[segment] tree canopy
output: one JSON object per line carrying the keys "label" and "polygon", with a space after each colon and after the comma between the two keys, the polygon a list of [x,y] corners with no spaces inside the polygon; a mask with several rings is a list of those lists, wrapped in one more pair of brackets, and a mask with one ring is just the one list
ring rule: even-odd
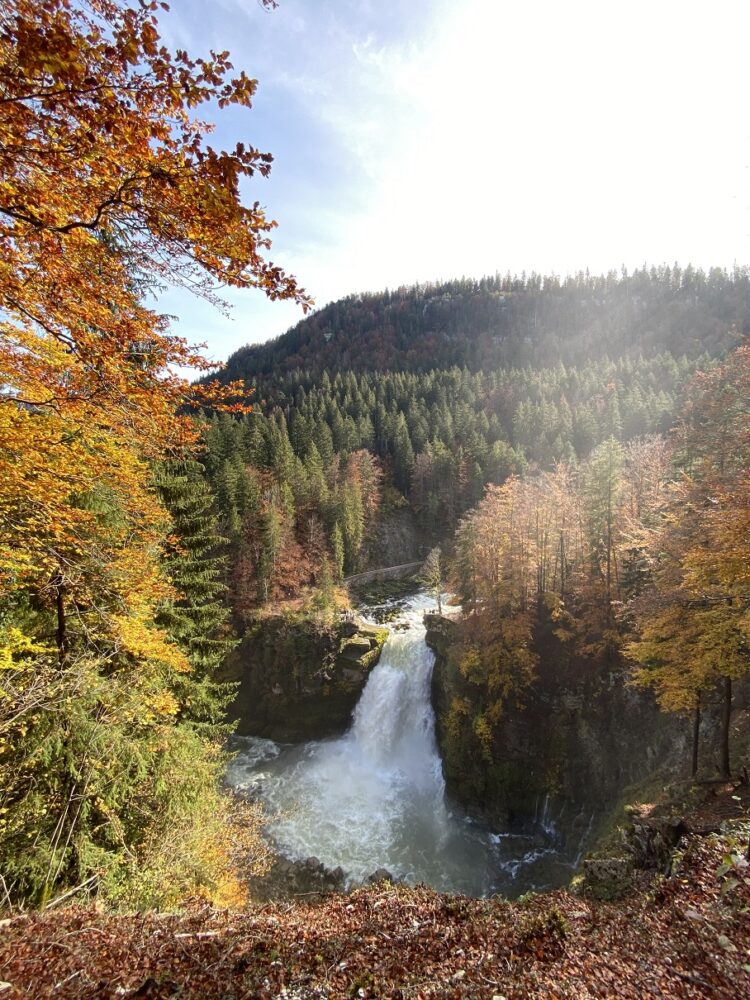
{"label": "tree canopy", "polygon": [[[146,304],[146,294],[173,282],[220,304],[221,287],[257,288],[273,299],[294,299],[305,309],[310,301],[294,280],[266,257],[273,223],[258,205],[243,202],[242,181],[269,173],[271,156],[241,143],[228,152],[209,144],[210,127],[196,115],[202,105],[250,107],[256,83],[243,72],[234,74],[226,51],[199,58],[168,50],[159,37],[156,2],[127,3],[113,0],[10,0],[0,10],[0,639],[2,646],[0,694],[0,852],[7,889],[19,898],[47,899],[60,884],[99,884],[112,896],[159,901],[222,880],[228,842],[216,780],[222,762],[209,734],[223,696],[212,673],[229,639],[213,597],[222,591],[212,561],[213,530],[200,484],[157,481],[156,471],[177,460],[188,461],[199,437],[190,406],[248,409],[236,386],[190,385],[177,368],[210,369],[208,360],[170,331],[169,321]],[[206,634],[197,640],[200,591],[212,606]],[[190,507],[180,498],[181,485],[190,486]]]}
{"label": "tree canopy", "polygon": [[[240,144],[231,152],[214,149],[207,140],[210,130],[193,112],[208,102],[249,107],[256,83],[242,72],[233,77],[227,52],[195,60],[182,51],[172,54],[159,42],[155,2],[131,8],[115,0],[15,2],[5,5],[0,27],[0,277],[0,378],[3,384],[3,443],[14,438],[10,475],[3,476],[0,503],[17,507],[23,495],[28,514],[12,521],[3,541],[19,554],[6,567],[17,572],[44,557],[37,542],[40,520],[56,529],[56,541],[79,530],[83,513],[64,508],[53,482],[72,483],[80,495],[98,478],[131,491],[138,474],[138,461],[184,445],[193,436],[192,425],[177,411],[193,399],[229,400],[236,388],[193,387],[175,372],[177,366],[210,367],[202,355],[170,332],[167,319],[144,305],[144,292],[168,280],[216,300],[219,286],[258,287],[272,298],[294,298],[306,307],[309,301],[293,279],[264,257],[273,225],[258,205],[243,205],[239,181],[270,170],[270,155]],[[137,459],[128,444],[137,441]],[[144,494],[136,504],[148,508]]]}

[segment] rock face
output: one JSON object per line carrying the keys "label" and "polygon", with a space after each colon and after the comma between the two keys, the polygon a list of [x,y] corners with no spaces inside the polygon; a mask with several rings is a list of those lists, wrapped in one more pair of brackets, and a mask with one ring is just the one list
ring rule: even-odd
{"label": "rock face", "polygon": [[583,861],[584,894],[600,900],[611,900],[618,899],[628,891],[632,883],[632,865],[629,860],[621,858],[610,858],[598,859],[590,858]]}
{"label": "rock face", "polygon": [[414,514],[407,505],[381,516],[368,543],[368,548],[371,555],[370,564],[385,566],[394,565],[424,558],[423,544],[416,526]]}
{"label": "rock face", "polygon": [[342,868],[329,869],[315,857],[295,861],[279,856],[274,861],[270,870],[264,875],[250,878],[249,886],[253,899],[260,902],[286,900],[303,898],[307,901],[313,901],[335,892],[343,892],[345,887],[345,874]]}
{"label": "rock face", "polygon": [[239,689],[231,712],[238,721],[238,734],[260,736],[279,742],[300,742],[339,734],[345,730],[370,672],[377,662],[388,633],[387,628],[374,628],[351,621],[330,625],[311,620],[296,620],[278,616],[267,618],[248,633],[228,660],[228,678],[239,681]]}
{"label": "rock face", "polygon": [[[499,827],[525,829],[535,825],[554,826],[564,843],[576,852],[606,813],[617,804],[627,786],[641,780],[686,753],[687,724],[659,711],[651,695],[628,686],[626,666],[615,656],[587,657],[564,646],[542,622],[537,629],[536,644],[539,662],[535,680],[519,702],[507,701],[500,721],[492,727],[490,751],[481,752],[472,725],[481,708],[482,692],[464,678],[458,667],[457,645],[459,624],[432,614],[426,617],[427,642],[436,653],[432,693],[447,790],[465,806]],[[445,725],[453,705],[452,725]]]}

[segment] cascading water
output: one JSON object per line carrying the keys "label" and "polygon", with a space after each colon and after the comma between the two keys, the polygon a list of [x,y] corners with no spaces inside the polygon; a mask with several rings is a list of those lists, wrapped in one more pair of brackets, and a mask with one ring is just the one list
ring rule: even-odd
{"label": "cascading water", "polygon": [[435,605],[426,595],[417,595],[405,605],[359,700],[349,732],[341,738],[282,748],[266,740],[245,740],[245,750],[232,762],[227,777],[230,784],[240,787],[255,786],[270,818],[269,831],[281,853],[294,860],[315,856],[329,868],[342,867],[351,881],[363,879],[380,867],[410,882],[425,882],[439,889],[480,895],[499,890],[508,891],[521,872],[554,853],[548,844],[535,844],[531,837],[491,833],[474,824],[447,802],[429,693],[434,656],[424,642],[423,614]]}

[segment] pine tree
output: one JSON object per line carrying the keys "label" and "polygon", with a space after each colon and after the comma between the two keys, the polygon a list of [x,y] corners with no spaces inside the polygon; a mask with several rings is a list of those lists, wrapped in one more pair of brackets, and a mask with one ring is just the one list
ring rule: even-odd
{"label": "pine tree", "polygon": [[345,553],[343,537],[339,524],[336,522],[333,529],[331,540],[331,544],[333,563],[333,569],[336,581],[343,579]]}
{"label": "pine tree", "polygon": [[394,439],[394,470],[396,485],[404,492],[408,491],[414,466],[414,453],[404,416],[400,414],[397,420]]}
{"label": "pine tree", "polygon": [[604,578],[607,600],[611,600],[615,591],[619,589],[615,544],[617,507],[621,485],[622,449],[618,441],[611,437],[593,451],[584,471],[584,500],[593,553]]}

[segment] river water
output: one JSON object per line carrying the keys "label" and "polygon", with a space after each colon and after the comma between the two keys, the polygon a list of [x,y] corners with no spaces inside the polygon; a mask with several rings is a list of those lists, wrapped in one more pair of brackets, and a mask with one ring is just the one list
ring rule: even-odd
{"label": "river water", "polygon": [[434,601],[423,593],[400,602],[397,617],[389,622],[392,632],[359,700],[349,731],[340,738],[286,746],[253,737],[239,739],[240,751],[228,767],[227,782],[236,788],[251,791],[262,800],[269,818],[268,831],[280,853],[294,861],[314,856],[330,868],[343,867],[350,883],[364,879],[381,867],[410,883],[424,882],[440,890],[481,896],[501,892],[507,895],[562,884],[571,876],[571,862],[559,848],[554,827],[542,802],[534,830],[523,835],[491,830],[473,821],[446,796],[430,698],[430,686],[434,655],[425,643],[424,612],[435,608]]}

